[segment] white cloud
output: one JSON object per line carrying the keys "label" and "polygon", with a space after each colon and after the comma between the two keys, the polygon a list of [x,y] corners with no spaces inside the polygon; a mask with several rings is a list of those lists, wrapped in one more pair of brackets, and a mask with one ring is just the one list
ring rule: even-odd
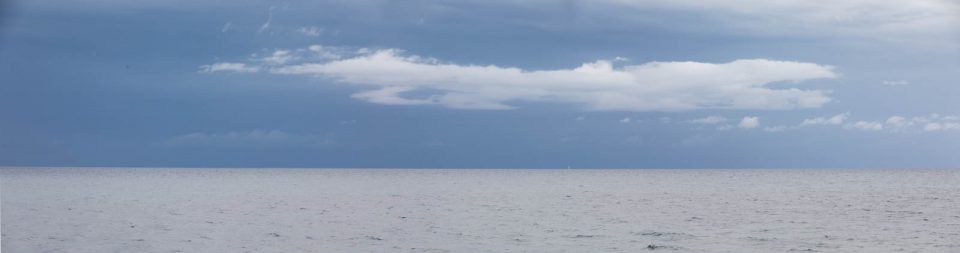
{"label": "white cloud", "polygon": [[708,116],[708,117],[690,120],[687,122],[698,124],[717,124],[722,123],[727,121],[727,118],[719,116]]}
{"label": "white cloud", "polygon": [[758,127],[760,123],[759,122],[759,118],[757,117],[748,116],[743,118],[738,125],[739,128],[750,129]]}
{"label": "white cloud", "polygon": [[[930,132],[952,130],[960,130],[960,117],[952,115],[928,114],[930,115],[909,118],[902,116],[893,116],[889,117],[885,120],[877,121],[859,120],[851,123],[845,123],[849,118],[850,113],[844,113],[829,117],[820,117],[804,119],[802,122],[796,125],[780,125],[765,127],[762,129],[767,132],[779,132],[799,129],[811,126],[828,126],[851,130],[879,131],[890,132]],[[759,125],[759,121],[754,122],[753,117],[745,117],[737,127],[746,128],[753,128]],[[730,125],[723,124],[718,126],[716,130],[727,130],[733,127]],[[713,122],[716,120],[705,120],[711,117],[687,121],[709,122]]]}
{"label": "white cloud", "polygon": [[[410,87],[386,87],[382,89],[365,91],[354,94],[350,96],[357,99],[365,100],[373,103],[393,105],[410,105],[431,104],[431,101],[423,99],[409,99],[400,97],[398,94],[404,92],[412,90]],[[493,110],[498,108],[489,108]]]}
{"label": "white cloud", "polygon": [[787,126],[779,125],[780,126],[766,127],[765,126],[764,131],[771,132],[780,132],[788,129],[788,127]]}
{"label": "white cloud", "polygon": [[340,59],[342,56],[338,51],[343,51],[340,49],[327,47],[320,45],[311,45],[306,49],[311,52],[317,57],[321,59],[326,60]]}
{"label": "white cloud", "polygon": [[298,59],[297,55],[292,54],[290,50],[281,50],[283,49],[274,51],[271,55],[259,59],[267,64],[273,65],[277,65],[284,64],[290,61]]}
{"label": "white cloud", "polygon": [[869,130],[876,131],[883,130],[883,123],[879,122],[863,121],[857,121],[856,123],[844,125],[845,130],[846,129],[850,129]]}
{"label": "white cloud", "polygon": [[829,118],[821,117],[806,119],[798,126],[822,125],[840,125],[849,117],[849,113],[844,113],[833,116]]}
{"label": "white cloud", "polygon": [[935,113],[925,116],[921,116],[908,118],[901,116],[891,116],[886,121],[887,125],[891,126],[896,130],[901,131],[919,128],[924,131],[931,132],[931,131],[952,130],[956,130],[960,129],[960,117],[949,115],[943,116]]}
{"label": "white cloud", "polygon": [[311,27],[313,26],[309,27],[301,27],[296,30],[299,33],[303,35],[313,37],[319,37],[324,30],[323,28],[315,27]]}
{"label": "white cloud", "polygon": [[264,52],[251,54],[249,61],[254,64],[258,64],[260,68],[271,69],[297,63],[316,61],[327,61],[341,58],[341,54],[345,49],[334,47],[327,47],[320,45],[312,45],[306,48],[294,49],[276,49],[271,52],[266,49],[263,49]]}
{"label": "white cloud", "polygon": [[274,10],[277,8],[274,6],[270,6],[268,9],[268,17],[264,24],[262,24],[258,32],[258,33],[262,33],[268,29],[270,28],[272,21],[274,13]]}
{"label": "white cloud", "polygon": [[765,131],[770,132],[778,132],[812,126],[841,126],[849,117],[850,113],[843,113],[828,117],[822,117],[808,118],[803,120],[800,124],[792,126],[782,125],[764,128]]}
{"label": "white cloud", "polygon": [[316,135],[302,135],[292,134],[277,130],[264,131],[262,130],[254,130],[252,131],[245,131],[218,133],[204,133],[200,132],[187,134],[173,137],[161,143],[163,146],[202,146],[225,147],[278,147],[289,146],[320,145],[329,144],[333,142],[330,138]]}
{"label": "white cloud", "polygon": [[631,118],[627,117],[628,118],[624,118],[618,121],[621,123],[627,123],[631,122]]}
{"label": "white cloud", "polygon": [[900,86],[909,85],[910,83],[910,82],[902,80],[890,81],[892,80],[886,80],[882,81],[883,86],[884,85],[891,86]]}
{"label": "white cloud", "polygon": [[[793,88],[773,88],[766,85],[776,82],[800,82],[806,80],[837,77],[830,66],[811,63],[758,59],[738,60],[726,63],[676,62],[654,62],[638,65],[614,66],[613,61],[601,60],[584,64],[574,69],[528,70],[510,67],[467,65],[444,63],[436,59],[402,55],[400,49],[368,50],[360,49],[350,56],[292,64],[268,66],[271,73],[312,75],[329,78],[344,83],[374,88],[357,93],[353,97],[374,103],[393,104],[431,104],[453,108],[476,109],[511,109],[509,102],[524,101],[562,102],[579,104],[590,110],[627,111],[670,111],[714,108],[727,109],[782,109],[817,108],[830,101],[828,91]],[[429,90],[438,94],[424,98],[416,99],[404,98],[404,91]],[[324,49],[319,44],[308,49]]]}
{"label": "white cloud", "polygon": [[936,131],[949,130],[960,129],[960,123],[954,122],[931,122],[933,123],[928,123],[924,125],[923,130],[926,131]]}
{"label": "white cloud", "polygon": [[904,127],[913,125],[913,121],[908,121],[905,117],[899,116],[890,116],[886,121],[887,124],[890,125],[897,127]]}
{"label": "white cloud", "polygon": [[935,113],[925,117],[916,117],[910,120],[913,122],[921,123],[925,123],[923,129],[925,131],[933,131],[956,130],[960,130],[960,117],[952,115],[947,115],[943,116]]}
{"label": "white cloud", "polygon": [[200,66],[200,72],[220,72],[218,71],[234,72],[251,73],[259,71],[259,67],[255,66],[249,66],[244,63],[232,63],[224,62],[222,63],[218,63],[207,65]]}
{"label": "white cloud", "polygon": [[926,125],[925,123],[923,130],[926,131],[935,131],[942,130],[943,128],[943,126],[939,123],[927,123]]}

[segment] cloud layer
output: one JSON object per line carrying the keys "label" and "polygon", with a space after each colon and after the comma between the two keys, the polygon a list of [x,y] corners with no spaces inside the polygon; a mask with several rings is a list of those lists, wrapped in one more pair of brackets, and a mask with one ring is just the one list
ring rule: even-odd
{"label": "cloud layer", "polygon": [[937,114],[932,114],[927,116],[920,116],[908,118],[901,116],[893,116],[887,119],[885,123],[893,129],[900,130],[918,128],[928,132],[933,131],[960,130],[960,117],[951,115],[945,116]]}
{"label": "cloud layer", "polygon": [[843,114],[839,114],[828,118],[826,117],[819,117],[806,119],[798,126],[826,125],[840,125],[849,117],[849,113],[845,113]]}
{"label": "cloud layer", "polygon": [[717,116],[713,115],[711,116],[707,116],[707,117],[690,120],[688,120],[688,122],[696,124],[706,124],[710,125],[722,123],[727,121],[727,118],[721,116]]}
{"label": "cloud layer", "polygon": [[[861,38],[902,43],[909,43],[938,48],[946,47],[955,49],[960,45],[955,38],[960,34],[957,24],[960,20],[960,2],[947,0],[889,0],[881,1],[859,0],[821,1],[789,0],[780,1],[748,0],[610,0],[606,2],[638,10],[669,10],[701,13],[706,19],[731,29],[753,34],[762,34],[778,36],[808,36]],[[631,19],[626,14],[624,19]]]}
{"label": "cloud layer", "polygon": [[238,63],[222,62],[220,63],[215,63],[213,64],[200,66],[200,72],[232,72],[251,73],[259,71],[259,67],[254,66],[250,66],[244,63]]}
{"label": "cloud layer", "polygon": [[[537,18],[533,15],[520,15],[504,23],[521,23],[541,27],[552,27],[557,19],[574,21],[588,29],[607,28],[618,25],[633,27],[641,25],[710,33],[722,32],[756,36],[840,38],[863,42],[887,41],[902,45],[914,45],[916,49],[949,49],[955,53],[960,44],[956,38],[960,33],[957,24],[960,20],[960,2],[952,0],[840,0],[830,1],[784,0],[773,1],[757,0],[612,0],[590,1],[491,1],[487,0],[441,1],[417,1],[406,3],[402,9],[389,1],[375,0],[357,0],[353,1],[324,1],[317,5],[306,2],[292,2],[292,8],[325,8],[342,12],[346,10],[381,10],[394,9],[398,12],[416,13],[418,21],[426,17],[442,17],[464,13],[482,14],[487,10],[535,14],[557,9],[565,12],[555,13],[556,19]],[[203,0],[195,1],[174,0],[166,1],[75,0],[36,0],[23,2],[28,5],[65,11],[88,10],[182,8],[192,10],[200,8],[224,8],[224,2]],[[260,27],[261,32],[271,30],[275,7],[271,7],[264,22]],[[230,1],[241,6],[250,5],[249,1]],[[369,13],[356,11],[345,15],[361,16]],[[692,20],[684,20],[677,17],[698,17]],[[564,22],[564,29],[570,25]]]}
{"label": "cloud layer", "polygon": [[[769,84],[781,82],[799,82],[813,79],[836,78],[831,66],[812,63],[761,59],[746,59],[723,63],[683,62],[651,62],[639,65],[615,66],[614,61],[602,60],[586,63],[571,69],[543,70],[527,70],[511,67],[468,65],[441,62],[435,59],[403,54],[401,50],[392,49],[374,50],[361,49],[346,56],[319,49],[324,47],[316,45],[306,50],[277,50],[285,57],[285,61],[270,61],[258,68],[274,74],[297,75],[312,75],[367,88],[352,97],[373,103],[399,105],[438,105],[451,108],[474,109],[512,109],[514,101],[558,102],[578,104],[589,110],[626,111],[672,111],[702,109],[783,109],[816,108],[830,101],[828,91],[793,88],[772,88]],[[216,68],[203,66],[206,71],[234,71],[251,72],[256,67],[238,68]],[[301,58],[314,60],[295,62],[288,61]],[[310,56],[303,57],[292,55],[292,51]],[[218,63],[206,66],[218,66],[225,63]]]}
{"label": "cloud layer", "polygon": [[769,132],[777,132],[798,129],[807,127],[826,126],[840,127],[844,129],[856,130],[873,131],[908,132],[915,132],[919,131],[928,132],[952,130],[960,130],[960,117],[950,115],[946,116],[935,114],[914,117],[892,116],[883,121],[869,121],[861,120],[851,123],[845,123],[850,116],[850,113],[843,113],[828,117],[819,117],[804,119],[800,124],[792,126],[782,125],[774,126],[763,129]]}

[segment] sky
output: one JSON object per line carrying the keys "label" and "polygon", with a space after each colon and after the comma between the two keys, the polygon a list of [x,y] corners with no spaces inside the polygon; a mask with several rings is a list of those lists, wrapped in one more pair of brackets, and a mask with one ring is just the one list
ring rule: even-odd
{"label": "sky", "polygon": [[0,4],[0,166],[240,167],[515,168],[929,168],[960,167],[960,2],[949,0],[839,0],[835,1],[767,0],[426,1],[96,0],[13,0]]}

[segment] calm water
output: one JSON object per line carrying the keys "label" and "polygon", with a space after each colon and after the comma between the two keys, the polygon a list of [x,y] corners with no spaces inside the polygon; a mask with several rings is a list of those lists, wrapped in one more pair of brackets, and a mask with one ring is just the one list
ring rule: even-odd
{"label": "calm water", "polygon": [[2,248],[4,252],[631,252],[644,251],[695,252],[960,252],[960,170],[504,170],[190,169],[7,169],[0,170],[0,189],[2,193]]}

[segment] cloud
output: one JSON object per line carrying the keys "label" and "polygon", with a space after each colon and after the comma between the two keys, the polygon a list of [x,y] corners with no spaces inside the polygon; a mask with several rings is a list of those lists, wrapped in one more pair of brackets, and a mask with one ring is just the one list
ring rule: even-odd
{"label": "cloud", "polygon": [[908,121],[905,117],[899,116],[890,116],[886,121],[887,124],[890,125],[897,127],[904,127],[913,125],[913,121]]}
{"label": "cloud", "polygon": [[934,131],[951,130],[960,129],[960,123],[954,122],[933,122],[925,124],[923,130],[926,131]]}
{"label": "cloud", "polygon": [[843,124],[846,120],[849,117],[850,113],[842,113],[834,116],[828,117],[821,117],[809,118],[805,119],[799,124],[791,126],[785,125],[780,125],[768,127],[764,127],[764,131],[769,132],[779,132],[796,129],[804,127],[813,126],[839,126]]}
{"label": "cloud", "polygon": [[696,124],[717,124],[722,123],[727,121],[727,118],[719,116],[708,116],[708,117],[690,120],[688,122]]}
{"label": "cloud", "polygon": [[882,81],[883,86],[884,85],[891,86],[902,86],[909,85],[910,83],[910,82],[902,80],[893,81],[887,80]]}
{"label": "cloud", "polygon": [[[762,131],[771,132],[779,132],[797,130],[803,128],[815,126],[835,127],[839,129],[873,131],[896,132],[932,132],[954,130],[960,130],[960,116],[950,115],[931,114],[924,116],[911,117],[897,116],[891,116],[884,120],[878,121],[860,120],[850,123],[846,123],[850,117],[851,113],[847,112],[828,117],[817,117],[804,119],[801,123],[794,125],[780,125],[764,127]],[[703,118],[695,119],[686,121],[686,122],[699,124],[717,124],[716,130],[722,131],[732,129],[735,125],[725,124],[720,124],[727,119],[720,116],[711,116]],[[759,120],[755,117],[744,117],[736,127],[745,128],[755,128],[759,126]]]}
{"label": "cloud", "polygon": [[296,30],[296,31],[301,34],[306,36],[313,37],[317,37],[321,35],[321,34],[324,30],[323,28],[315,27],[301,27]]}
{"label": "cloud", "polygon": [[618,121],[621,123],[627,123],[631,122],[631,118],[627,117],[628,118],[624,118]]}
{"label": "cloud", "polygon": [[[712,23],[709,29],[722,29],[751,34],[780,36],[831,37],[861,39],[899,43],[921,44],[927,46],[956,48],[960,43],[955,39],[958,32],[956,25],[960,20],[960,3],[950,0],[886,0],[882,1],[862,0],[819,1],[793,0],[774,1],[758,0],[610,0],[606,2],[636,10],[657,11],[663,10],[698,13],[707,22]],[[647,22],[660,19],[648,17],[639,18],[624,12],[619,18],[630,21]],[[701,29],[695,26],[703,24],[699,22],[688,24],[672,22],[670,26],[694,26],[687,29]]]}
{"label": "cloud", "polygon": [[298,59],[298,56],[294,55],[288,50],[276,50],[270,55],[259,59],[267,64],[273,65],[277,65],[284,64],[290,61]]}
{"label": "cloud", "polygon": [[821,117],[806,119],[799,125],[800,127],[804,126],[817,125],[840,125],[849,117],[849,113],[844,113],[833,116],[829,118]]}
{"label": "cloud", "polygon": [[951,115],[943,116],[935,113],[924,116],[918,116],[909,118],[901,116],[891,116],[886,120],[886,124],[898,131],[920,128],[920,130],[928,132],[950,130],[960,130],[960,117]]}
{"label": "cloud", "polygon": [[847,124],[843,126],[843,128],[848,129],[868,130],[875,131],[883,130],[883,123],[879,122],[865,121],[858,121],[852,124]]}
{"label": "cloud", "polygon": [[224,62],[200,66],[200,72],[206,72],[204,73],[215,72],[222,72],[220,71],[229,72],[253,73],[259,71],[259,67],[255,66],[249,66],[244,63],[235,63]]}
{"label": "cloud", "polygon": [[[393,49],[374,50],[364,49],[348,52],[330,53],[326,46],[314,45],[307,49],[287,50],[281,52],[314,53],[314,48],[331,56],[293,63],[289,59],[281,60],[263,59],[270,73],[286,75],[308,75],[331,79],[338,82],[369,88],[351,96],[372,103],[399,105],[434,105],[465,109],[513,109],[511,102],[521,101],[544,102],[560,102],[577,104],[589,110],[612,111],[672,111],[706,109],[766,109],[783,110],[805,108],[817,108],[830,101],[825,90],[768,87],[770,83],[781,82],[797,83],[808,80],[837,77],[830,66],[811,63],[760,59],[748,59],[722,63],[682,62],[651,62],[639,65],[614,66],[614,62],[606,60],[585,63],[573,69],[539,70],[527,70],[511,67],[468,65],[441,62],[435,59],[403,54],[401,50]],[[409,98],[406,94],[414,91],[428,91],[435,94],[424,98]]]}
{"label": "cloud", "polygon": [[273,19],[274,11],[277,8],[274,6],[270,6],[268,9],[268,17],[264,24],[263,23],[258,31],[258,33],[262,33],[270,28]]}
{"label": "cloud", "polygon": [[297,146],[312,146],[328,144],[334,142],[326,137],[314,135],[302,135],[292,134],[277,130],[264,131],[262,130],[254,130],[252,131],[226,132],[224,133],[204,133],[198,132],[173,137],[162,142],[162,145],[171,147],[188,146],[217,147],[274,147]]}
{"label": "cloud", "polygon": [[793,126],[786,126],[782,125],[778,126],[765,128],[764,130],[770,132],[778,132],[806,127],[817,126],[834,126],[841,127],[844,129],[869,130],[875,130],[873,131],[883,130],[884,126],[882,122],[868,121],[858,121],[854,123],[844,124],[850,116],[849,112],[827,117],[817,117],[804,119],[800,124]]}
{"label": "cloud", "polygon": [[[563,10],[552,14],[561,20],[572,20],[577,22],[557,22],[557,18],[531,18],[526,15],[518,15],[511,20],[500,20],[506,24],[524,23],[539,27],[562,27],[560,29],[572,29],[571,24],[586,29],[602,29],[653,27],[713,34],[728,34],[770,37],[844,39],[919,44],[913,48],[939,49],[945,46],[956,49],[959,44],[957,25],[960,19],[960,2],[953,0],[846,0],[823,1],[793,0],[632,0],[570,1],[511,1],[465,0],[461,1],[432,1],[428,4],[416,2],[408,4],[417,10],[417,19],[444,14],[480,13],[476,16],[499,17],[483,11],[500,11],[506,9],[516,13],[540,14],[550,10]],[[225,7],[248,6],[247,1],[137,1],[103,0],[69,1],[36,0],[23,2],[64,11],[89,10],[134,9],[151,10],[173,8],[189,10],[208,9],[221,10]],[[380,0],[356,0],[352,1],[323,1],[332,3],[317,5],[297,5],[314,8],[310,13],[355,16],[362,16],[372,10],[388,13],[404,13],[408,8],[397,9],[391,3]]]}
{"label": "cloud", "polygon": [[928,123],[924,125],[923,130],[926,131],[938,131],[943,129],[943,125],[942,125],[939,123]]}
{"label": "cloud", "polygon": [[264,68],[268,69],[275,67],[282,66],[286,64],[299,63],[313,61],[326,61],[340,58],[342,49],[333,47],[325,47],[321,45],[312,45],[306,48],[292,50],[284,49],[276,49],[271,52],[266,49],[262,49],[267,53],[253,53],[248,60],[253,64],[257,64],[259,68]]}
{"label": "cloud", "polygon": [[[365,91],[353,94],[351,97],[379,104],[396,105],[414,105],[431,104],[432,101],[424,99],[410,99],[399,96],[398,94],[412,90],[414,88],[408,87],[386,87],[381,89]],[[475,104],[471,106],[484,106]],[[501,109],[491,107],[490,109]],[[497,106],[495,105],[487,105],[490,106]]]}
{"label": "cloud", "polygon": [[769,132],[780,132],[788,129],[789,127],[781,125],[777,126],[769,127],[764,127],[764,131]]}
{"label": "cloud", "polygon": [[327,60],[339,59],[342,57],[340,51],[343,51],[343,49],[321,46],[323,45],[311,45],[306,49],[310,52],[314,54],[314,56],[320,59]]}
{"label": "cloud", "polygon": [[886,120],[878,121],[870,121],[860,120],[853,123],[848,123],[844,124],[849,117],[850,113],[844,113],[829,117],[821,117],[805,119],[802,123],[794,126],[781,126],[764,128],[770,132],[776,132],[800,128],[810,126],[838,126],[844,129],[855,130],[882,131],[895,132],[913,132],[924,131],[929,132],[947,130],[960,130],[960,117],[951,115],[944,116],[935,113],[924,116],[911,117],[897,116],[890,116]]}
{"label": "cloud", "polygon": [[743,118],[738,125],[739,128],[748,129],[750,129],[758,127],[760,123],[759,122],[759,118],[757,117],[748,116]]}

